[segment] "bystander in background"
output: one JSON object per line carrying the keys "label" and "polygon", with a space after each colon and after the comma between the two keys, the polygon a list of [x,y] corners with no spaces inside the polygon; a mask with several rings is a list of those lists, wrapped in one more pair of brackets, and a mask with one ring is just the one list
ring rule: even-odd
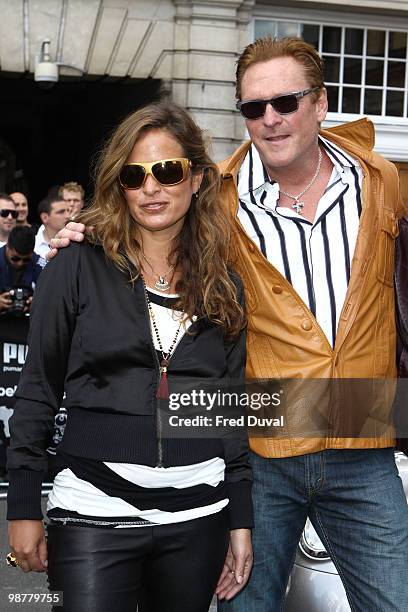
{"label": "bystander in background", "polygon": [[28,219],[29,209],[27,197],[21,192],[14,192],[10,194],[10,196],[14,202],[18,213],[17,222],[17,226],[26,226],[31,227],[30,223],[28,223]]}
{"label": "bystander in background", "polygon": [[10,234],[11,230],[15,227],[18,214],[15,204],[11,197],[6,194],[0,194],[0,247],[3,247],[6,243]]}
{"label": "bystander in background", "polygon": [[75,218],[79,213],[82,209],[84,205],[84,197],[85,193],[83,187],[76,182],[72,181],[64,184],[59,190],[59,194],[63,199],[70,207],[70,214],[71,218]]}
{"label": "bystander in background", "polygon": [[49,249],[49,243],[51,239],[55,237],[56,233],[63,228],[70,217],[70,209],[67,203],[58,195],[47,197],[41,201],[38,207],[38,212],[41,219],[42,223],[36,235],[34,251],[44,259]]}

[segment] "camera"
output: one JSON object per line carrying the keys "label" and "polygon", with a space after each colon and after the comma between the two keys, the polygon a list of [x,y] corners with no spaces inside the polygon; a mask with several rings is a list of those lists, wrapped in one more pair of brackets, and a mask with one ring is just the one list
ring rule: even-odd
{"label": "camera", "polygon": [[8,312],[14,316],[21,317],[25,316],[25,309],[27,305],[27,299],[33,295],[33,291],[31,287],[25,286],[17,286],[9,291],[13,304]]}

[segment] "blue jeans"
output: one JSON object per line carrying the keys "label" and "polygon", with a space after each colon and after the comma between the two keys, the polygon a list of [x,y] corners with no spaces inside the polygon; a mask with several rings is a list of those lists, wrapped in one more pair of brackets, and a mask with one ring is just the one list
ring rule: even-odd
{"label": "blue jeans", "polygon": [[358,450],[331,450],[290,458],[266,459],[251,453],[251,459],[254,475],[254,487],[255,527],[253,531],[254,559],[253,572],[245,589],[229,602],[218,602],[218,612],[279,612],[282,608],[288,579],[294,563],[297,546],[308,515],[335,564],[346,591],[351,609],[356,612],[408,612],[408,508],[402,484],[395,464],[393,448]]}

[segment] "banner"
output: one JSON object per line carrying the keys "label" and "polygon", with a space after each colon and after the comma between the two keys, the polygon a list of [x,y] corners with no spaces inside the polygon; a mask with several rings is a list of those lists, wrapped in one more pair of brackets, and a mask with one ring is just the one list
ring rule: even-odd
{"label": "banner", "polygon": [[4,315],[0,317],[0,407],[12,408],[14,404],[14,395],[22,368],[24,364],[27,352],[27,340],[29,325],[29,317],[16,317]]}

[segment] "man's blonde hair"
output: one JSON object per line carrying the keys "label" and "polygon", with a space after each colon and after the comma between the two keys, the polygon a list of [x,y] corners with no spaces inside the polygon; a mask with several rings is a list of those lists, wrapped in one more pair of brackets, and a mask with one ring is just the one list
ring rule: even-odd
{"label": "man's blonde hair", "polygon": [[[247,69],[252,65],[256,63],[269,61],[269,60],[282,57],[291,57],[302,65],[305,73],[306,78],[310,87],[324,87],[323,68],[323,61],[314,47],[300,38],[294,37],[288,37],[277,39],[269,35],[258,39],[254,42],[246,47],[237,61],[236,78],[236,99],[241,100],[241,86],[243,77]],[[312,94],[317,100],[318,92]]]}
{"label": "man's blonde hair", "polygon": [[62,198],[63,194],[64,189],[65,190],[74,192],[79,193],[82,200],[84,199],[85,192],[82,186],[78,183],[74,181],[71,181],[66,183],[60,187],[59,192],[59,194]]}

